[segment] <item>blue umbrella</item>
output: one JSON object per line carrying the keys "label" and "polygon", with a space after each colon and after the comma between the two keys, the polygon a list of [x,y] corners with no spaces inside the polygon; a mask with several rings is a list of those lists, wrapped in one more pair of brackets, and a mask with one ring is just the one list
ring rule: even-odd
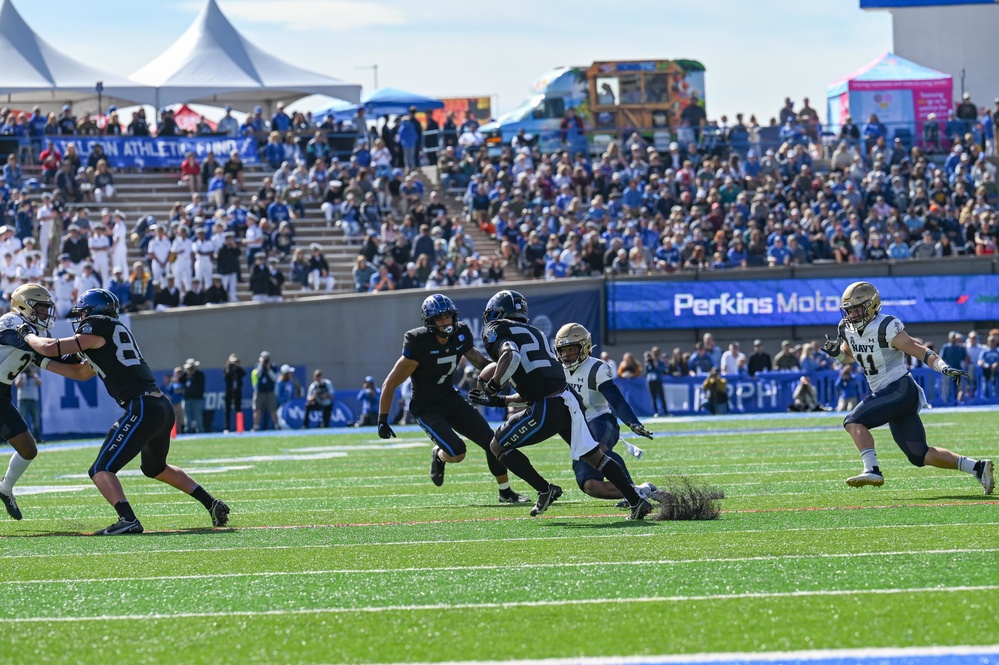
{"label": "blue umbrella", "polygon": [[359,107],[355,104],[342,100],[335,100],[327,105],[313,111],[313,118],[316,123],[323,123],[328,116],[332,116],[335,121],[351,120]]}
{"label": "blue umbrella", "polygon": [[443,102],[437,99],[394,88],[387,87],[376,90],[367,95],[362,96],[361,103],[366,109],[368,113],[374,116],[389,115],[400,115],[408,113],[411,107],[415,107],[417,111],[429,111],[444,108]]}

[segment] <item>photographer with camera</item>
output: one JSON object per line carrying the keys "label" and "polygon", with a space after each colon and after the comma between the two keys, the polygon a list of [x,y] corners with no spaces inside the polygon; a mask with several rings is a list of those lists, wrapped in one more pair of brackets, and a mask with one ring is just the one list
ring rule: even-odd
{"label": "photographer with camera", "polygon": [[[667,367],[661,356],[661,351],[659,347],[655,346],[644,354],[647,383],[652,403],[653,417],[657,417],[668,414],[668,408],[665,397],[663,383],[663,379],[667,374]],[[657,407],[657,403],[661,405],[661,409]]]}
{"label": "photographer with camera", "polygon": [[184,386],[183,399],[183,404],[186,426],[184,431],[188,433],[200,433],[206,431],[204,424],[204,411],[205,375],[200,369],[200,362],[192,358],[188,358],[182,367],[183,377],[182,381]]}
{"label": "photographer with camera", "polygon": [[272,427],[276,428],[278,423],[277,414],[277,400],[275,390],[279,374],[277,370],[272,364],[269,352],[262,350],[257,364],[251,372],[251,382],[253,389],[253,431],[261,430],[262,417],[265,413],[269,415]]}
{"label": "photographer with camera", "polygon": [[225,386],[224,407],[224,423],[223,427],[224,433],[229,433],[232,429],[232,418],[234,413],[239,413],[242,409],[242,388],[246,371],[241,367],[240,360],[234,352],[228,358],[223,370],[223,377]]}
{"label": "photographer with camera", "polygon": [[323,378],[322,370],[316,369],[313,375],[313,381],[309,386],[307,390],[305,413],[303,426],[306,430],[309,426],[311,412],[320,411],[322,415],[322,428],[329,428],[334,398],[334,388],[331,380]]}

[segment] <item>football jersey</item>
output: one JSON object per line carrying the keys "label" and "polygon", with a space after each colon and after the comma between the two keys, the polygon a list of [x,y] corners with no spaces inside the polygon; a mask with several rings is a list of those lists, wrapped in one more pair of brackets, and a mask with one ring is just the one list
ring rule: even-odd
{"label": "football jersey", "polygon": [[[12,395],[11,386],[22,370],[30,364],[34,356],[33,350],[16,332],[18,327],[25,323],[24,319],[15,312],[10,312],[0,317],[0,398],[10,399]],[[46,335],[43,330],[41,334]]]}
{"label": "football jersey", "polygon": [[860,365],[873,392],[877,392],[903,376],[908,372],[904,362],[905,353],[891,346],[892,339],[905,328],[902,322],[893,316],[880,313],[877,317],[867,324],[862,334],[849,330],[844,321],[839,324],[839,337],[847,342],[851,353]]}
{"label": "football jersey", "polygon": [[104,316],[92,316],[86,318],[80,325],[77,332],[81,334],[92,334],[102,337],[106,343],[100,348],[89,349],[83,352],[103,381],[110,396],[123,406],[132,400],[146,393],[159,390],[151,370],[143,358],[130,330],[118,320]]}
{"label": "football jersey", "polygon": [[567,385],[565,372],[561,364],[555,357],[545,334],[530,325],[518,321],[501,319],[488,322],[482,332],[482,339],[488,355],[495,361],[501,355],[503,343],[510,340],[519,350],[521,358],[520,364],[512,376],[511,381],[519,394],[529,402],[538,401],[563,391]]}
{"label": "football jersey", "polygon": [[610,405],[603,394],[599,391],[599,387],[607,381],[613,381],[613,371],[607,363],[591,356],[573,370],[564,369],[569,385],[581,396],[585,410],[585,417],[587,421],[591,421],[600,415],[613,413]]}
{"label": "football jersey", "polygon": [[402,356],[420,363],[412,375],[413,396],[412,403],[416,406],[431,404],[455,395],[454,376],[459,361],[474,345],[472,333],[466,324],[458,322],[454,332],[444,344],[440,343],[436,335],[425,327],[408,330],[404,337]]}

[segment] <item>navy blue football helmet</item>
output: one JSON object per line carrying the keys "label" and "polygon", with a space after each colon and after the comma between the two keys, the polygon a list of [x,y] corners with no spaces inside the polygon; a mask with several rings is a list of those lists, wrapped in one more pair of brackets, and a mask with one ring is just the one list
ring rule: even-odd
{"label": "navy blue football helmet", "polygon": [[527,299],[517,291],[504,290],[495,294],[488,302],[482,316],[483,326],[491,321],[501,319],[520,321],[524,323],[529,323]]}
{"label": "navy blue football helmet", "polygon": [[[421,308],[423,321],[428,330],[436,335],[443,337],[450,337],[457,330],[458,315],[458,311],[456,306],[450,298],[441,294],[435,294],[426,298],[423,303]],[[452,324],[443,328],[438,327],[434,322],[435,318],[445,314],[453,314]]]}
{"label": "navy blue football helmet", "polygon": [[109,291],[102,289],[89,289],[79,296],[76,306],[69,312],[69,319],[80,323],[90,316],[104,316],[116,319],[119,315],[120,303],[116,296]]}

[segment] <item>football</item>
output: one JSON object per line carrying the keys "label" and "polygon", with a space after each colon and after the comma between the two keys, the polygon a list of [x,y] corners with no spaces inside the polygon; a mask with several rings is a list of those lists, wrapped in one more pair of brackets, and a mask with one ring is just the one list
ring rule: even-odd
{"label": "football", "polygon": [[483,388],[488,381],[493,378],[497,366],[495,362],[491,362],[480,371],[478,378],[478,388]]}

